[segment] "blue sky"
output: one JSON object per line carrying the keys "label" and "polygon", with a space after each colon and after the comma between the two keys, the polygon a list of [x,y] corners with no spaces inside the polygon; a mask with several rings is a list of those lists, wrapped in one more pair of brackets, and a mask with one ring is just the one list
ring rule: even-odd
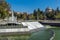
{"label": "blue sky", "polygon": [[41,10],[45,10],[47,6],[48,8],[48,6],[54,9],[56,9],[57,6],[59,6],[60,9],[60,0],[58,0],[58,4],[57,4],[56,0],[6,0],[10,5],[11,6],[11,10],[13,10],[17,12],[25,12],[32,13],[34,9],[36,9],[40,8]]}

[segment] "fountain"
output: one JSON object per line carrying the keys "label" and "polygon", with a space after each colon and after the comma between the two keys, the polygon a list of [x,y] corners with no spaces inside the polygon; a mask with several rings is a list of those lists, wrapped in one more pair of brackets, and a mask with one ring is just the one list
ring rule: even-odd
{"label": "fountain", "polygon": [[[31,34],[32,32],[36,32],[41,30],[44,29],[44,26],[38,22],[34,22],[36,21],[32,22],[34,21],[30,22],[26,21],[22,22],[18,22],[17,19],[17,17],[15,17],[13,11],[12,12],[11,18],[10,16],[7,22],[3,22],[1,27],[1,23],[0,26],[0,35],[5,35],[3,36],[10,35],[16,35],[27,34]],[[8,38],[6,37],[4,37],[7,38],[9,40],[9,36]],[[4,23],[4,24],[3,25],[3,23]]]}
{"label": "fountain", "polygon": [[15,17],[13,12],[12,10],[12,14],[10,18],[8,19],[8,23],[17,23],[17,17]]}
{"label": "fountain", "polygon": [[17,17],[15,17],[13,12],[12,10],[12,15],[11,16],[5,24],[5,26],[2,25],[2,27],[0,27],[0,34],[2,32],[3,33],[8,32],[6,33],[17,32],[31,32],[29,31],[35,32],[37,29],[39,32],[40,28],[41,30],[45,27],[40,23],[35,21],[33,22],[34,21],[30,22],[17,22]]}

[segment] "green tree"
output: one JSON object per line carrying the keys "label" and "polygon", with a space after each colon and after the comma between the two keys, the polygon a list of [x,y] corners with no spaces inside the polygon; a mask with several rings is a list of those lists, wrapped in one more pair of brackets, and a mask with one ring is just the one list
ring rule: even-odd
{"label": "green tree", "polygon": [[27,20],[27,14],[28,16],[27,12],[23,12],[23,14],[22,18],[25,20]]}
{"label": "green tree", "polygon": [[4,18],[3,19],[9,15],[8,10],[9,12],[9,6],[5,0],[1,2],[0,5],[0,18]]}
{"label": "green tree", "polygon": [[44,17],[43,11],[41,11],[38,7],[37,13],[37,17],[38,21],[39,19],[43,19]]}
{"label": "green tree", "polygon": [[55,16],[56,19],[60,19],[60,13]]}
{"label": "green tree", "polygon": [[44,17],[43,10],[42,12],[39,8],[36,10],[34,10],[33,15],[34,16],[36,20],[44,19]]}
{"label": "green tree", "polygon": [[35,9],[32,15],[36,18],[34,19],[37,19],[37,11]]}
{"label": "green tree", "polygon": [[52,11],[48,12],[47,14],[46,12],[47,19],[51,20],[55,19],[55,13],[53,9]]}
{"label": "green tree", "polygon": [[35,20],[35,16],[32,14],[30,14],[29,17],[30,20]]}

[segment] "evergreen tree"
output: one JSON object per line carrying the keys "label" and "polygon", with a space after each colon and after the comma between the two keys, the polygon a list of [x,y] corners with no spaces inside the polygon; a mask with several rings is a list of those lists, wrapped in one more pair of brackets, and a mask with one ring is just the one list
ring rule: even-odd
{"label": "evergreen tree", "polygon": [[36,20],[37,18],[37,14],[36,10],[34,10],[33,15],[35,18]]}

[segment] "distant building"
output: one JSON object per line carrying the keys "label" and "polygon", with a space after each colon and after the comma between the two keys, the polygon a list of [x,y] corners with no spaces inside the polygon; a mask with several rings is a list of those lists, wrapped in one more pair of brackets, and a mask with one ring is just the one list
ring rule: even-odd
{"label": "distant building", "polygon": [[48,7],[47,7],[45,11],[45,12],[49,12],[47,13],[52,12],[52,8]]}
{"label": "distant building", "polygon": [[21,12],[15,12],[18,14],[24,14]]}

